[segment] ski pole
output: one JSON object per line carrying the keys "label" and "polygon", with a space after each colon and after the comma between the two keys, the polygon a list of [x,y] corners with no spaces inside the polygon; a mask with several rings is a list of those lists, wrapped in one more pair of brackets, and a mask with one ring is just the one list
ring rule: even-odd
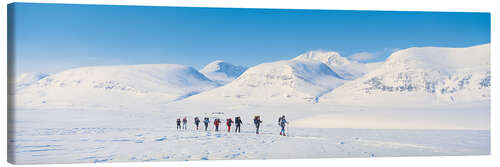
{"label": "ski pole", "polygon": [[290,125],[287,121],[288,126],[285,128],[288,130],[286,130],[288,134],[287,136],[291,136],[290,135],[289,127]]}

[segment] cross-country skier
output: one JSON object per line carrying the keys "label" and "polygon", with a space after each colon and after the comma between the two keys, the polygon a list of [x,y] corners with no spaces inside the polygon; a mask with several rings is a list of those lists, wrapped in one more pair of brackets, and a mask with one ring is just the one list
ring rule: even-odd
{"label": "cross-country skier", "polygon": [[254,123],[256,127],[256,134],[259,134],[259,130],[260,124],[263,122],[260,120],[260,116],[255,116],[254,119]]}
{"label": "cross-country skier", "polygon": [[199,125],[200,121],[198,117],[195,117],[194,120],[194,122],[196,126],[196,130],[198,130]]}
{"label": "cross-country skier", "polygon": [[177,130],[181,129],[181,121],[179,117],[176,122],[177,124]]}
{"label": "cross-country skier", "polygon": [[215,130],[216,131],[218,131],[219,127],[220,122],[221,123],[219,118],[217,118],[214,120]]}
{"label": "cross-country skier", "polygon": [[233,120],[230,118],[229,117],[226,121],[227,129],[228,127],[228,132],[230,132],[231,124],[232,126]]}
{"label": "cross-country skier", "polygon": [[186,130],[187,128],[187,119],[185,116],[182,121],[183,125],[183,129]]}
{"label": "cross-country skier", "polygon": [[242,122],[240,117],[235,117],[235,126],[236,124],[235,132],[236,132],[240,133],[241,127]]}
{"label": "cross-country skier", "polygon": [[205,131],[207,131],[208,125],[210,122],[208,117],[205,117],[203,122],[204,122],[205,127]]}
{"label": "cross-country skier", "polygon": [[285,131],[285,127],[287,123],[288,125],[288,122],[286,120],[284,115],[283,115],[280,120],[281,120],[280,125],[281,128],[280,135],[285,136],[286,136]]}

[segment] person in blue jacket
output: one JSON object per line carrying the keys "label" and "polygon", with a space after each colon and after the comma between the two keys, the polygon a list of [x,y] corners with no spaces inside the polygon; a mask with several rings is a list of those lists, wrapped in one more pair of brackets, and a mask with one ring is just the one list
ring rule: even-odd
{"label": "person in blue jacket", "polygon": [[205,131],[207,131],[208,126],[210,122],[208,117],[205,117],[203,122],[204,122],[205,127]]}

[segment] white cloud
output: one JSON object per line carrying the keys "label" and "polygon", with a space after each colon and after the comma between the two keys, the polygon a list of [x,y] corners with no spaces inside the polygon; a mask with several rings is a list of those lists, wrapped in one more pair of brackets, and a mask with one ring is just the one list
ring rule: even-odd
{"label": "white cloud", "polygon": [[376,55],[368,52],[358,52],[360,53],[356,53],[348,57],[351,59],[357,61],[364,61],[374,59],[377,57]]}

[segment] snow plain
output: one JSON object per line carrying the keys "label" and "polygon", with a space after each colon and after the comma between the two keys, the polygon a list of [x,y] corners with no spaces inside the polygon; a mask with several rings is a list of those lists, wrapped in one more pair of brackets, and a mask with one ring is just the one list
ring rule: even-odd
{"label": "snow plain", "polygon": [[[135,161],[152,161],[175,160],[183,161],[200,160],[264,159],[355,157],[421,156],[482,155],[490,155],[490,130],[451,130],[385,129],[343,128],[301,128],[300,123],[291,122],[288,128],[288,137],[280,136],[276,118],[266,114],[262,116],[264,122],[260,134],[256,136],[254,126],[251,122],[251,112],[247,111],[242,117],[244,122],[241,133],[227,132],[225,124],[221,126],[221,131],[215,133],[213,125],[209,126],[209,131],[195,130],[192,121],[193,116],[187,116],[190,121],[187,130],[175,130],[175,120],[176,116],[184,114],[162,111],[149,111],[135,112],[87,110],[33,110],[29,111],[16,111],[15,132],[9,140],[9,152],[12,162],[19,164],[61,163],[89,163]],[[204,116],[225,118],[237,114],[199,113]],[[290,120],[294,120],[293,114],[288,114]]]}

